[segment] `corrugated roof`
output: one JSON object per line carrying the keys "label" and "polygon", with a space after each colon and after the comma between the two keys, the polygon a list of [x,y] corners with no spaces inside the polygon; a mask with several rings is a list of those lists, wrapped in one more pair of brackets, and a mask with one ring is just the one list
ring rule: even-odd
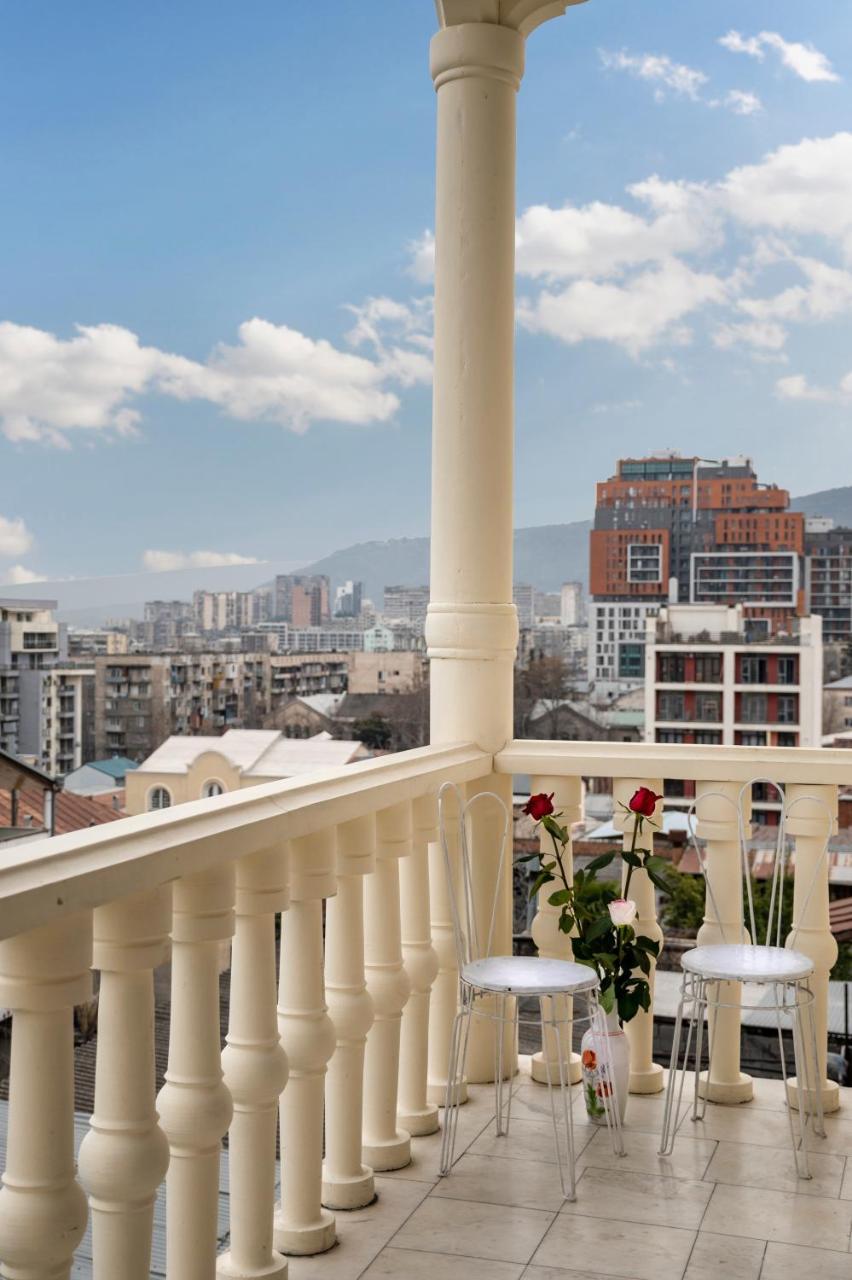
{"label": "corrugated roof", "polygon": [[251,777],[267,777],[271,778],[290,777],[328,767],[339,767],[367,754],[361,742],[346,740],[335,740],[323,734],[310,739],[291,739],[283,737],[274,745],[249,769],[245,771]]}
{"label": "corrugated roof", "polygon": [[[59,835],[116,820],[125,816],[123,812],[116,812],[105,805],[87,797],[70,792],[60,791],[54,795],[55,815],[55,834]],[[25,819],[29,816],[33,830],[43,828],[43,792],[39,789],[30,787],[18,791],[18,826],[22,828],[21,835],[26,835]],[[9,792],[0,792],[0,826],[9,826],[11,822],[11,798]]]}
{"label": "corrugated roof", "polygon": [[123,778],[128,771],[134,770],[138,767],[136,762],[122,756],[115,756],[111,758],[94,761],[86,762],[87,766],[95,769],[117,779]]}

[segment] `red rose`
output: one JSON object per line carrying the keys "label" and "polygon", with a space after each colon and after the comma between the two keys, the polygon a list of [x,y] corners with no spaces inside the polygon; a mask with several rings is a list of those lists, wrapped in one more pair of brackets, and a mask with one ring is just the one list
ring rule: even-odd
{"label": "red rose", "polygon": [[532,795],[521,812],[531,817],[536,821],[540,821],[543,818],[554,813],[554,806],[552,802],[554,792],[549,795],[540,792],[540,794]]}
{"label": "red rose", "polygon": [[629,809],[633,812],[644,817],[651,818],[655,811],[657,801],[662,799],[662,795],[656,795],[652,790],[643,786],[636,791],[629,802]]}

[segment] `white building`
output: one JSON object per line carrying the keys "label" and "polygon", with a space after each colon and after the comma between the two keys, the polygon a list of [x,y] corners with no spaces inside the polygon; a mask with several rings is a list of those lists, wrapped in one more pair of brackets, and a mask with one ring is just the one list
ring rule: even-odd
{"label": "white building", "polygon": [[645,644],[647,620],[658,613],[659,602],[589,600],[588,606],[588,673],[598,701],[605,701],[642,685],[645,675]]}
{"label": "white building", "polygon": [[60,665],[53,667],[20,671],[21,711],[19,749],[22,754],[34,757],[43,771],[52,777],[62,778],[85,763],[94,753],[95,668]]}
{"label": "white building", "polygon": [[560,595],[560,620],[562,625],[566,627],[580,626],[584,621],[584,596],[582,582],[567,582],[562,585]]}

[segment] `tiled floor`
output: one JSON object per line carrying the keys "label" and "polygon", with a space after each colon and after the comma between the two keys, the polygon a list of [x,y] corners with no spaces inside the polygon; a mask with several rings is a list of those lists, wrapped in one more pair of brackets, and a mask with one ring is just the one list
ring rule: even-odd
{"label": "tiled floor", "polygon": [[461,1157],[449,1179],[436,1179],[439,1135],[415,1140],[413,1163],[402,1172],[377,1178],[378,1202],[364,1211],[337,1214],[339,1245],[322,1257],[290,1260],[290,1280],[584,1280],[811,1280],[852,1280],[852,1096],[838,1117],[827,1117],[828,1137],[814,1148],[812,1182],[795,1179],[781,1082],[757,1080],[755,1101],[737,1109],[708,1106],[705,1122],[695,1124],[684,1110],[672,1156],[661,1159],[656,1153],[662,1110],[661,1096],[629,1098],[625,1158],[613,1156],[605,1133],[587,1125],[577,1089],[574,1100],[579,1179],[575,1204],[561,1200],[546,1090],[531,1083],[524,1066],[515,1087],[510,1137],[495,1137],[490,1089],[476,1088],[460,1114],[457,1150]]}

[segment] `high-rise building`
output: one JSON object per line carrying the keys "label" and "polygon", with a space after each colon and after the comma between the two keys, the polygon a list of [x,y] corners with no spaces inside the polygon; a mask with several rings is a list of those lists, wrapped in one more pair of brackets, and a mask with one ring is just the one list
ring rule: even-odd
{"label": "high-rise building", "polygon": [[574,627],[582,625],[585,619],[583,586],[581,582],[566,582],[561,586],[560,601],[560,621],[562,626]]}
{"label": "high-rise building", "polygon": [[836,527],[831,518],[807,518],[805,528],[806,572],[806,597],[808,612],[821,614],[823,621],[823,637],[826,644],[848,642],[852,637],[852,528]]}
{"label": "high-rise building", "polygon": [[51,777],[62,778],[94,757],[94,715],[95,667],[60,665],[23,670],[19,672],[20,710],[19,754],[34,758],[41,769]]}
{"label": "high-rise building", "polygon": [[618,461],[616,475],[598,484],[594,527],[590,536],[589,673],[599,692],[614,693],[644,678],[645,616],[667,602],[725,606],[742,605],[746,622],[753,633],[784,634],[804,611],[804,515],[790,511],[788,491],[759,482],[749,459],[740,456],[718,462],[670,453]]}
{"label": "high-rise building", "polygon": [[[57,601],[41,599],[0,598],[0,749],[16,755],[25,750],[21,743],[22,725],[38,724],[42,697],[40,684],[31,681],[22,688],[21,674],[54,666],[67,658],[67,629],[54,618]],[[27,731],[27,742],[37,735]]]}
{"label": "high-rise building", "polygon": [[405,621],[422,628],[425,622],[429,600],[429,586],[414,587],[401,585],[394,585],[384,587],[384,599],[383,614],[385,621]]}
{"label": "high-rise building", "polygon": [[274,618],[300,627],[321,625],[330,619],[330,579],[325,575],[288,574],[276,576],[274,591]]}
{"label": "high-rise building", "polygon": [[363,591],[363,583],[349,580],[336,588],[334,612],[335,617],[357,618],[361,614]]}
{"label": "high-rise building", "polygon": [[147,648],[157,650],[175,647],[183,633],[195,625],[195,613],[192,603],[178,600],[168,601],[157,600],[146,602],[144,606],[144,641]]}
{"label": "high-rise building", "polygon": [[513,599],[517,612],[519,629],[531,628],[535,620],[535,590],[532,585],[523,583],[513,583]]}

